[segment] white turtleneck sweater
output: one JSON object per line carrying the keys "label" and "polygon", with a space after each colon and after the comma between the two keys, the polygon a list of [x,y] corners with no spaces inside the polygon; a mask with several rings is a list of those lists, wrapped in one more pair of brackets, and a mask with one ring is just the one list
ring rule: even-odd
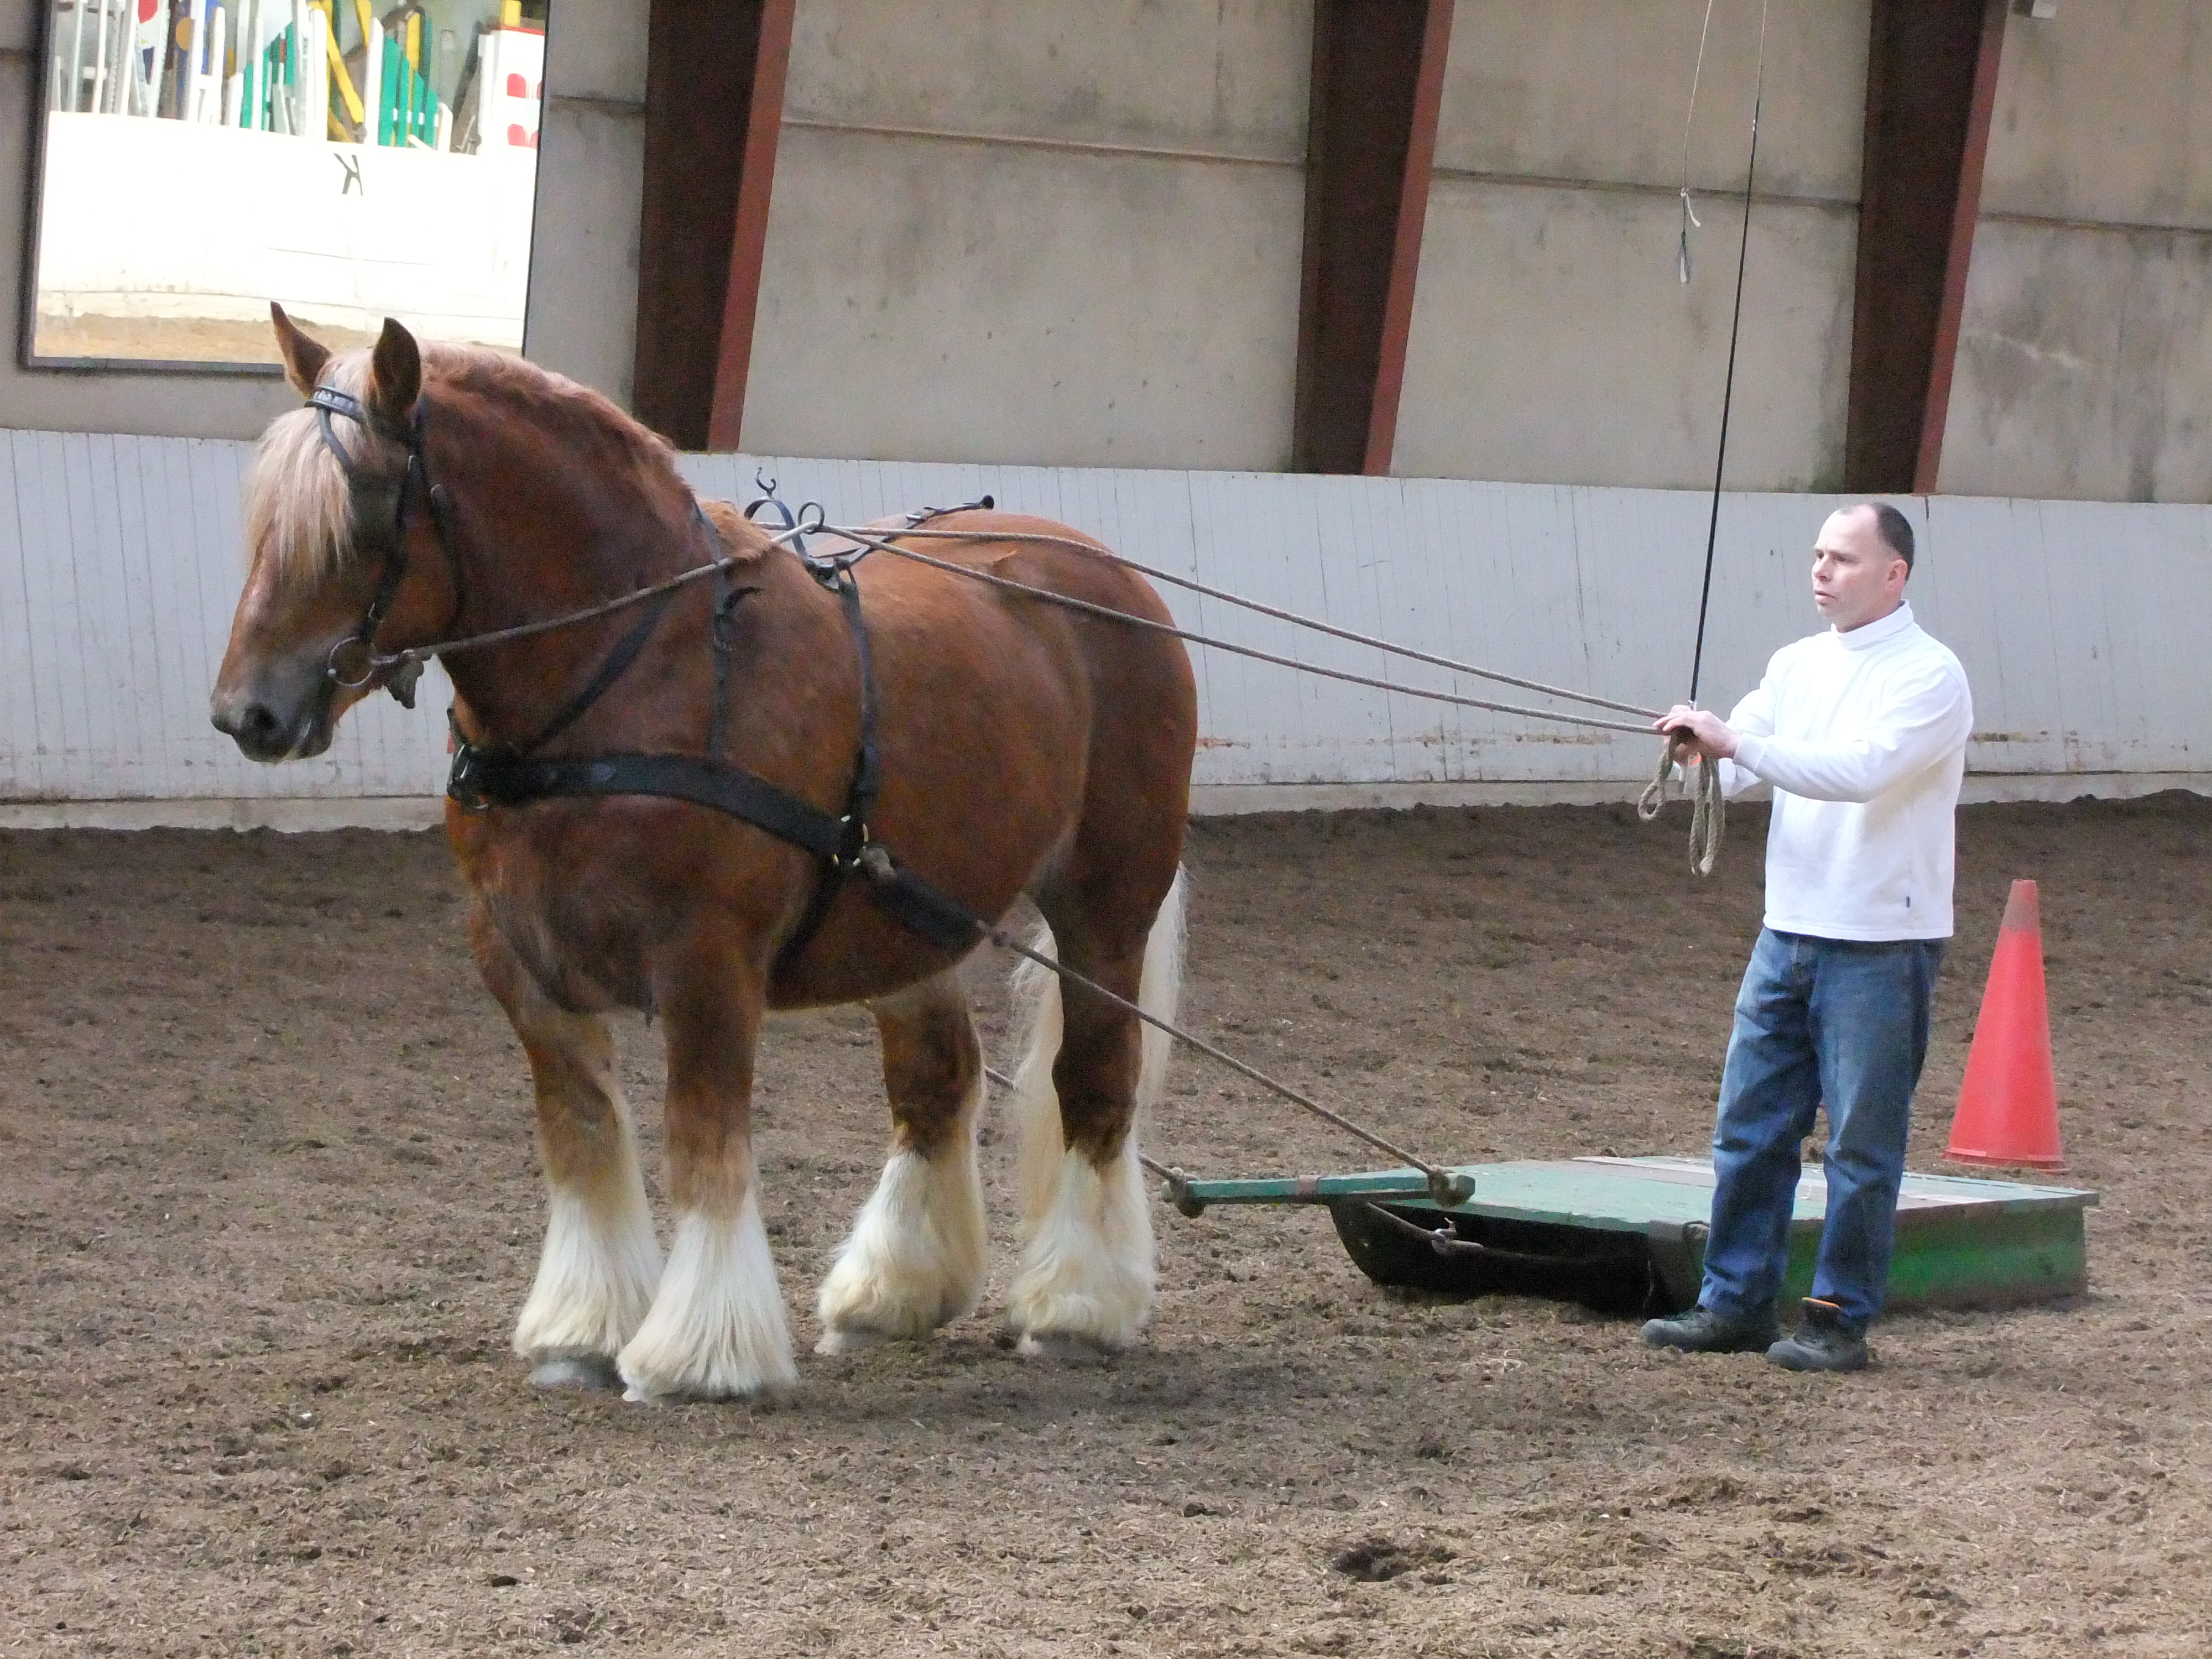
{"label": "white turtleneck sweater", "polygon": [[1952,935],[1955,812],[1973,713],[1966,674],[1954,653],[1917,627],[1908,605],[1846,634],[1830,629],[1776,652],[1760,684],[1727,718],[1740,739],[1735,759],[1721,763],[1723,791],[1732,796],[1762,781],[1775,791],[1767,850],[1765,923],[1773,930],[1833,939],[1873,941],[1944,939]]}

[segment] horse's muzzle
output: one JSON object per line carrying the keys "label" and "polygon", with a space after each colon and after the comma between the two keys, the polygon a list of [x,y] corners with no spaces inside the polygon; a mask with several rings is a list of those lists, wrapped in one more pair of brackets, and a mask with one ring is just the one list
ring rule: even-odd
{"label": "horse's muzzle", "polygon": [[311,698],[289,714],[264,701],[246,696],[217,696],[211,708],[211,724],[232,738],[247,758],[265,763],[318,755],[329,747],[331,738],[327,697]]}

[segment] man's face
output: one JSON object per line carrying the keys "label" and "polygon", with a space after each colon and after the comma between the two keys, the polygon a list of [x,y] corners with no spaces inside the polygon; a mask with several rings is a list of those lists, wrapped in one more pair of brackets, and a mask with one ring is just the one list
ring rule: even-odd
{"label": "man's face", "polygon": [[1909,568],[1902,559],[1881,539],[1875,514],[1869,508],[1856,507],[1836,512],[1827,519],[1816,541],[1812,574],[1814,603],[1820,614],[1840,632],[1848,632],[1887,615],[1901,604]]}

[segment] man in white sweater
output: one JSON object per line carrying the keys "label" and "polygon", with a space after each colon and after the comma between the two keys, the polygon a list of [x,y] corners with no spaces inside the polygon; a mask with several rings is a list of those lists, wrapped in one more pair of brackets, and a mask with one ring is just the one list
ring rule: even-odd
{"label": "man in white sweater", "polygon": [[[1762,1351],[1790,1370],[1855,1370],[1868,1363],[1865,1334],[1886,1292],[1911,1098],[1926,1053],[1932,988],[1951,932],[1955,813],[1972,712],[1966,676],[1954,654],[1918,628],[1904,598],[1915,550],[1910,522],[1887,504],[1867,504],[1832,514],[1816,540],[1812,573],[1814,603],[1832,629],[1777,652],[1760,684],[1723,720],[1680,704],[1656,724],[1720,770],[1729,795],[1763,780],[1775,790],[1766,858],[1765,921],[1736,1000],[1712,1146],[1717,1182],[1698,1308],[1644,1325],[1646,1342],[1696,1352]],[[1802,1144],[1824,1102],[1830,1123],[1825,1161],[1828,1200],[1814,1278],[1796,1335],[1780,1340],[1775,1306],[1784,1273]]]}

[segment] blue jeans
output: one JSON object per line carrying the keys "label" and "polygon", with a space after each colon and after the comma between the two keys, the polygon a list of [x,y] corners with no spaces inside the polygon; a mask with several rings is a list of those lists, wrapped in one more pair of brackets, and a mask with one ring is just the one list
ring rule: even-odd
{"label": "blue jeans", "polygon": [[1886,1293],[1911,1107],[1929,1042],[1931,994],[1947,940],[1854,943],[1761,930],[1736,1001],[1712,1148],[1716,1184],[1700,1304],[1727,1319],[1762,1317],[1778,1298],[1788,1262],[1790,1224],[1801,1165],[1801,1146],[1824,1102],[1831,1124],[1825,1159],[1828,1200],[1812,1294],[1838,1304],[1845,1328],[1862,1333],[1879,1311]]}

